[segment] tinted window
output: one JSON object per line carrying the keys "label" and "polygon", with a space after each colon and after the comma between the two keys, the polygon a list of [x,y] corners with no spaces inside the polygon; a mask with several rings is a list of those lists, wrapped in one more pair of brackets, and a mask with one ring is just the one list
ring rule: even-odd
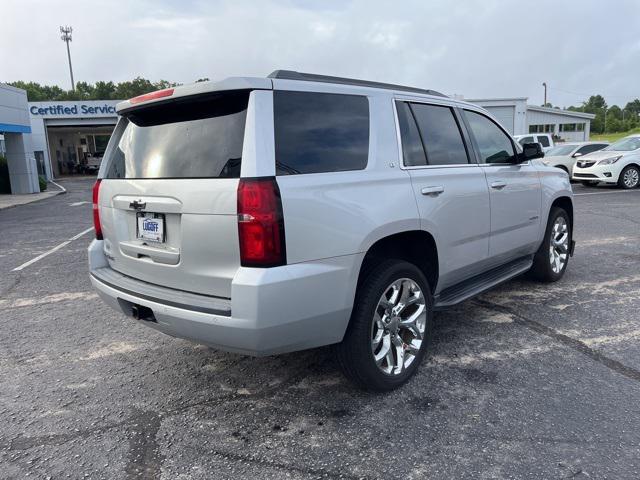
{"label": "tinted window", "polygon": [[274,100],[276,171],[278,175],[343,171],[364,169],[367,165],[369,137],[369,112],[368,99],[363,96],[344,95],[321,93],[274,91]]}
{"label": "tinted window", "polygon": [[467,164],[468,158],[457,121],[451,108],[442,106],[419,104],[411,104],[411,108],[414,114],[426,152],[428,165],[444,165]]}
{"label": "tinted window", "polygon": [[545,136],[538,136],[537,138],[539,143],[544,147],[549,147],[550,145],[549,138]]}
{"label": "tinted window", "polygon": [[513,145],[510,139],[495,123],[484,116],[475,112],[465,110],[465,114],[470,126],[471,131],[477,143],[480,152],[481,162],[486,163],[513,163],[515,154]]}
{"label": "tinted window", "polygon": [[140,108],[131,112],[121,119],[111,139],[105,155],[108,165],[106,178],[186,178],[193,177],[222,178],[239,177],[249,91],[191,97],[183,100]]}
{"label": "tinted window", "polygon": [[520,145],[524,145],[526,143],[532,143],[534,142],[534,138],[531,136],[527,137],[525,137],[521,138],[518,142]]}
{"label": "tinted window", "polygon": [[597,151],[601,150],[602,149],[608,145],[604,144],[590,144],[592,145],[587,145],[580,148],[577,153],[581,153],[583,155]]}
{"label": "tinted window", "polygon": [[421,139],[412,113],[408,103],[404,102],[397,102],[397,111],[400,130],[404,163],[405,166],[425,166],[427,162]]}

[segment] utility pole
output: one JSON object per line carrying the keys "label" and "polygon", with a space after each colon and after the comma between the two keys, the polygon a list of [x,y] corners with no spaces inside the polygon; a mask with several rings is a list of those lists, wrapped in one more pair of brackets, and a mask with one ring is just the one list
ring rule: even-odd
{"label": "utility pole", "polygon": [[73,75],[72,65],[71,60],[69,42],[73,41],[72,40],[72,27],[68,26],[60,26],[61,38],[66,44],[69,66],[71,81],[72,91],[75,91],[75,85]]}
{"label": "utility pole", "polygon": [[544,101],[543,106],[546,106],[547,104],[547,86],[546,82],[543,82],[542,84],[544,88]]}

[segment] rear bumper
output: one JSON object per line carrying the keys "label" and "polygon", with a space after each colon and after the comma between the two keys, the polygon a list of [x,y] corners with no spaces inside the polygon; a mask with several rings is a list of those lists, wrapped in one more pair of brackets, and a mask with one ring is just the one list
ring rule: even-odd
{"label": "rear bumper", "polygon": [[144,324],[169,335],[205,344],[217,349],[256,356],[276,354],[317,347],[342,341],[351,312],[361,255],[344,256],[319,261],[265,269],[239,268],[232,284],[232,299],[223,299],[174,290],[140,281],[120,274],[109,267],[102,251],[102,242],[94,240],[89,248],[91,281],[101,298],[113,308],[131,316],[133,307],[146,307],[153,312],[153,320],[139,320]]}

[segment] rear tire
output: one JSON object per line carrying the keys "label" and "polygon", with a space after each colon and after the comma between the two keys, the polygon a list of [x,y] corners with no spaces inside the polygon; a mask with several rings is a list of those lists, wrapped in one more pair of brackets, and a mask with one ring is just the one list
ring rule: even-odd
{"label": "rear tire", "polygon": [[350,322],[342,342],[336,346],[338,362],[346,377],[360,387],[372,391],[388,391],[399,387],[414,375],[427,350],[431,339],[433,326],[433,300],[427,280],[415,265],[401,260],[384,260],[366,273],[358,289]]}
{"label": "rear tire", "polygon": [[640,171],[637,167],[633,165],[629,165],[622,170],[618,179],[618,187],[625,189],[632,189],[638,187],[640,184]]}
{"label": "rear tire", "polygon": [[555,282],[561,279],[565,272],[569,261],[572,238],[572,227],[568,213],[564,209],[557,207],[552,207],[550,212],[544,239],[538,251],[534,257],[533,265],[530,271],[530,276],[534,279],[541,282]]}

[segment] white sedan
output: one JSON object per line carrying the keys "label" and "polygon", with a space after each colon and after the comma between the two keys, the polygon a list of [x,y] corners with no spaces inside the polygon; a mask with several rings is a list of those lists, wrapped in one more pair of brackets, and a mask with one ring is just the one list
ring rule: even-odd
{"label": "white sedan", "polygon": [[600,151],[583,156],[577,161],[573,171],[572,178],[581,182],[586,185],[594,185],[598,183],[615,184],[622,188],[631,189],[640,186],[640,135],[630,135],[612,144]]}
{"label": "white sedan", "polygon": [[608,146],[609,142],[575,142],[573,143],[566,143],[558,144],[547,152],[545,154],[543,161],[545,164],[559,168],[565,171],[572,177],[573,169],[577,159],[587,154],[601,150]]}

